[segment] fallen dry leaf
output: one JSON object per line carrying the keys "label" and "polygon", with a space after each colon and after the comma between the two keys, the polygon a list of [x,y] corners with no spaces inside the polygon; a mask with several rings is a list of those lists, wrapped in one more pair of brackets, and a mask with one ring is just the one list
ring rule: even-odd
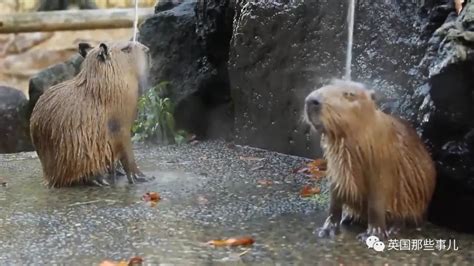
{"label": "fallen dry leaf", "polygon": [[0,177],[0,186],[6,187],[7,186],[7,182],[4,178]]}
{"label": "fallen dry leaf", "polygon": [[310,171],[310,178],[315,180],[317,181],[326,176],[326,171]]}
{"label": "fallen dry leaf", "polygon": [[143,263],[143,259],[141,257],[137,256],[136,256],[134,257],[133,257],[129,260],[128,265],[129,266],[135,266],[142,265]]}
{"label": "fallen dry leaf", "polygon": [[107,260],[102,262],[98,265],[101,266],[128,266],[128,263],[126,261],[122,261],[118,262],[110,261]]}
{"label": "fallen dry leaf", "polygon": [[308,164],[309,167],[315,168],[319,170],[320,171],[326,171],[327,169],[327,161],[323,159],[316,159]]}
{"label": "fallen dry leaf", "polygon": [[249,161],[260,161],[264,160],[264,158],[254,157],[248,156],[250,157],[240,156],[239,158],[240,160]]}
{"label": "fallen dry leaf", "polygon": [[458,15],[460,14],[463,8],[463,3],[466,1],[462,0],[454,0],[455,9]]}
{"label": "fallen dry leaf", "polygon": [[206,243],[210,245],[211,245],[215,247],[234,246],[246,246],[251,245],[255,242],[253,238],[249,237],[243,237],[239,238],[230,238],[226,240],[213,240]]}
{"label": "fallen dry leaf", "polygon": [[143,260],[141,257],[135,256],[136,257],[132,257],[128,262],[124,260],[117,262],[106,260],[100,263],[99,266],[138,266],[143,264]]}
{"label": "fallen dry leaf", "polygon": [[269,186],[273,184],[273,181],[268,179],[259,179],[261,180],[257,180],[257,184],[260,185],[265,186]]}
{"label": "fallen dry leaf", "polygon": [[200,141],[198,140],[193,140],[188,143],[191,145],[196,145],[200,143]]}
{"label": "fallen dry leaf", "polygon": [[115,266],[118,264],[116,263],[111,261],[107,261],[107,260],[102,262],[98,265],[101,266]]}
{"label": "fallen dry leaf", "polygon": [[320,193],[320,189],[319,187],[315,187],[308,185],[306,185],[301,189],[300,194],[301,197],[309,197]]}
{"label": "fallen dry leaf", "polygon": [[209,204],[207,203],[209,202],[208,199],[203,196],[198,196],[197,199],[198,204],[203,205]]}
{"label": "fallen dry leaf", "polygon": [[312,179],[319,180],[323,177],[327,176],[326,175],[327,165],[327,161],[323,159],[317,159],[300,168],[294,169],[293,172],[294,173],[304,174]]}
{"label": "fallen dry leaf", "polygon": [[143,200],[146,202],[152,202],[156,203],[161,200],[161,199],[160,195],[156,192],[148,192],[143,196]]}

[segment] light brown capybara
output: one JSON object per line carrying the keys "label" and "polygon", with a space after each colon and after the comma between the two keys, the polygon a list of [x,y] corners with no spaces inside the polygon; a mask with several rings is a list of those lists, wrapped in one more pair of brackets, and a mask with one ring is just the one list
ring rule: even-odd
{"label": "light brown capybara", "polygon": [[45,181],[49,187],[63,187],[78,184],[85,184],[108,185],[104,175],[113,170],[119,161],[122,165],[130,183],[148,180],[137,167],[132,149],[131,136],[131,128],[136,116],[140,82],[146,77],[148,70],[148,48],[137,42],[115,42],[113,43],[101,43],[98,47],[93,48],[83,43],[79,44],[79,51],[85,58],[81,66],[81,70],[74,78],[56,85],[47,90],[40,97],[33,110],[30,122],[31,138],[42,165]]}
{"label": "light brown capybara", "polygon": [[373,235],[383,239],[389,236],[391,229],[397,229],[404,224],[418,224],[424,220],[426,211],[434,191],[436,174],[434,163],[423,142],[412,127],[405,121],[383,112],[378,108],[374,100],[374,91],[366,88],[362,83],[336,80],[312,92],[305,98],[305,121],[321,134],[321,144],[327,164],[327,173],[330,184],[330,200],[329,215],[323,226],[317,233],[322,237],[337,234],[343,213],[355,219],[368,224],[367,231],[357,236],[361,241]]}

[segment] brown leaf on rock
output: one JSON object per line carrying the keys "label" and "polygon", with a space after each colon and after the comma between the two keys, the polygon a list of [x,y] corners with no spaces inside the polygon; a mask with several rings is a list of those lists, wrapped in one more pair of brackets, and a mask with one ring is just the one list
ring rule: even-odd
{"label": "brown leaf on rock", "polygon": [[308,165],[310,168],[314,168],[319,170],[320,171],[326,171],[327,169],[327,161],[323,159],[315,159],[315,160],[309,163]]}
{"label": "brown leaf on rock", "polygon": [[99,266],[128,266],[128,263],[125,261],[116,262],[107,260],[104,261],[99,264]]}
{"label": "brown leaf on rock", "polygon": [[142,197],[145,202],[149,202],[156,203],[161,200],[161,196],[156,192],[148,192]]}
{"label": "brown leaf on rock", "polygon": [[143,264],[143,260],[141,257],[137,256],[133,257],[128,261],[128,262],[124,260],[117,262],[106,260],[100,263],[99,266],[138,266]]}
{"label": "brown leaf on rock", "polygon": [[464,0],[454,0],[455,9],[457,14],[459,15],[461,12],[463,8],[463,3],[466,1]]}
{"label": "brown leaf on rock", "polygon": [[273,183],[273,181],[268,179],[259,179],[261,180],[257,180],[257,184],[259,185],[266,186],[271,186]]}
{"label": "brown leaf on rock", "polygon": [[310,175],[310,178],[315,180],[318,181],[322,178],[326,176],[326,171],[312,171]]}
{"label": "brown leaf on rock", "polygon": [[250,156],[246,157],[244,156],[240,156],[239,159],[245,161],[261,161],[265,159],[266,158],[252,157]]}
{"label": "brown leaf on rock", "polygon": [[7,186],[7,182],[4,178],[0,177],[0,186],[6,187]]}
{"label": "brown leaf on rock", "polygon": [[323,159],[317,159],[307,164],[306,166],[299,168],[293,170],[293,173],[303,174],[311,178],[311,179],[320,180],[321,178],[326,176],[327,165],[327,161]]}
{"label": "brown leaf on rock", "polygon": [[318,194],[320,193],[320,189],[319,187],[315,187],[308,185],[306,185],[301,189],[300,194],[301,197],[310,197],[316,194]]}
{"label": "brown leaf on rock", "polygon": [[302,166],[300,167],[294,168],[292,172],[294,174],[309,174],[309,170],[307,166]]}
{"label": "brown leaf on rock", "polygon": [[246,246],[251,245],[255,242],[253,238],[249,237],[243,237],[239,238],[231,238],[224,240],[212,240],[206,243],[208,244],[215,247],[234,246]]}
{"label": "brown leaf on rock", "polygon": [[205,205],[209,203],[209,201],[206,197],[202,196],[198,196],[197,199],[197,203],[201,205]]}
{"label": "brown leaf on rock", "polygon": [[117,264],[117,263],[106,260],[106,261],[101,262],[99,265],[100,266],[116,266]]}
{"label": "brown leaf on rock", "polygon": [[133,257],[129,260],[128,265],[129,266],[138,266],[143,264],[143,259],[141,257],[137,256]]}

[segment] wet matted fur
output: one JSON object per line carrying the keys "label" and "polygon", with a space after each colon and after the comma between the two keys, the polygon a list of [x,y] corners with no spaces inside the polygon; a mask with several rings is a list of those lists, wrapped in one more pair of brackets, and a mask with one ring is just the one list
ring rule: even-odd
{"label": "wet matted fur", "polygon": [[148,69],[148,48],[140,43],[125,42],[103,43],[94,48],[81,43],[80,52],[83,56],[87,55],[82,65],[80,73],[72,79],[54,86],[47,90],[39,99],[33,110],[30,122],[31,138],[41,162],[46,183],[51,187],[63,187],[79,183],[87,183],[98,176],[106,174],[114,166],[117,161],[121,162],[128,176],[140,174],[134,158],[131,142],[131,128],[136,115],[140,81],[146,76]]}
{"label": "wet matted fur", "polygon": [[373,99],[374,92],[365,88],[363,84],[345,81],[333,81],[332,83],[313,92],[307,96],[305,106],[305,120],[315,129],[322,132],[321,144],[328,167],[327,173],[331,184],[331,192],[330,214],[320,234],[324,235],[336,231],[343,211],[354,218],[368,223],[367,235],[387,236],[387,225],[398,226],[405,223],[413,223],[418,224],[423,220],[434,190],[436,173],[434,163],[424,144],[416,132],[406,121],[383,112],[377,107]]}

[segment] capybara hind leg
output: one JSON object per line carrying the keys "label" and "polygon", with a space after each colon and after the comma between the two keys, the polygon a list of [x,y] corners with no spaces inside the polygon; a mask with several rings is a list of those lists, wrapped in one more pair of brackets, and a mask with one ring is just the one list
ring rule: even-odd
{"label": "capybara hind leg", "polygon": [[377,189],[373,189],[370,193],[367,204],[368,206],[368,227],[366,232],[360,234],[356,237],[361,241],[365,242],[367,238],[371,236],[377,236],[380,240],[388,238],[388,233],[386,229],[386,211],[385,204],[384,195],[380,195],[380,193]]}
{"label": "capybara hind leg", "polygon": [[323,226],[317,230],[318,236],[323,237],[333,236],[337,235],[340,231],[339,225],[341,220],[342,212],[342,203],[340,199],[336,193],[332,184],[331,187],[331,193],[330,200],[329,215],[326,220]]}

